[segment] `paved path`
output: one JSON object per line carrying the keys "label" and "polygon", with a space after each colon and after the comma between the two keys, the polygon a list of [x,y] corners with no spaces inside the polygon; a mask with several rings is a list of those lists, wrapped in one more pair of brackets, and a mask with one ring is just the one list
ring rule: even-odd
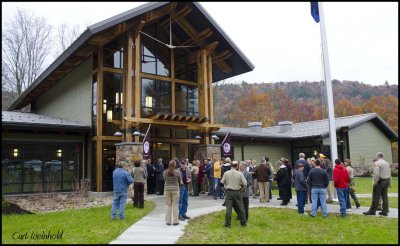
{"label": "paved path", "polygon": [[[109,244],[174,244],[184,233],[184,229],[188,222],[187,220],[179,222],[179,225],[175,226],[167,226],[164,219],[165,213],[165,205],[163,196],[149,195],[144,199],[154,201],[156,204],[156,208],[146,216],[131,226],[113,241]],[[189,205],[187,215],[192,218],[216,211],[225,210],[225,206],[222,206],[223,200],[219,199],[215,201],[212,196],[207,196],[206,194],[202,194],[197,197],[189,196]],[[250,196],[250,207],[263,207],[286,208],[297,209],[296,205],[296,199],[295,195],[288,206],[281,206],[279,205],[281,201],[278,201],[274,195],[270,203],[260,203],[259,198],[255,199]],[[362,215],[363,212],[367,211],[370,207],[361,207],[356,210],[354,206],[350,214],[357,214]],[[328,204],[328,213],[339,213],[339,205]],[[391,207],[388,216],[390,218],[398,218],[398,209]],[[357,194],[358,197],[370,197],[372,194]],[[311,204],[306,204],[305,210],[309,211],[311,207]],[[398,196],[398,193],[391,193],[390,196]],[[221,221],[221,226],[223,226],[224,221]]]}

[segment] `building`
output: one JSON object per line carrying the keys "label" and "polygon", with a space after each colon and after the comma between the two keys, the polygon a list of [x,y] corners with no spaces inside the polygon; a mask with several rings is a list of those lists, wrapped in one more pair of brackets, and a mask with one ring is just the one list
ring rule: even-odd
{"label": "building", "polygon": [[[127,160],[131,166],[133,160],[141,158],[143,150],[142,144],[143,136],[149,126],[152,144],[150,150],[153,160],[161,156],[166,164],[170,158],[192,156],[199,152],[208,152],[213,150],[214,139],[210,137],[211,132],[223,126],[214,122],[212,83],[254,70],[254,66],[199,3],[187,2],[161,2],[145,4],[88,27],[38,78],[34,83],[15,100],[7,110],[11,111],[30,106],[31,113],[2,112],[2,144],[2,167],[3,189],[8,193],[25,193],[47,191],[67,191],[73,189],[75,182],[84,179],[90,180],[91,190],[99,192],[112,190],[112,174],[116,161]],[[201,139],[193,138],[199,134],[203,135]]]}
{"label": "building", "polygon": [[[306,157],[317,157],[318,153],[322,153],[331,159],[329,131],[329,123],[327,119],[324,120],[312,121],[293,124],[293,122],[287,121],[279,122],[278,126],[262,128],[261,123],[254,122],[249,124],[249,128],[222,128],[214,133],[221,139],[229,132],[231,132],[231,139],[234,150],[235,159],[240,160],[244,160],[252,158],[258,160],[262,157],[268,156],[273,163],[283,157],[287,158],[292,163],[298,159],[299,152],[305,153]],[[337,118],[335,120],[337,137],[338,151],[338,156],[341,160],[346,159],[350,159],[354,168],[360,173],[366,168],[372,167],[376,152],[381,151],[388,162],[392,164],[392,152],[391,143],[398,141],[398,136],[386,123],[380,116],[375,113],[364,114]]]}

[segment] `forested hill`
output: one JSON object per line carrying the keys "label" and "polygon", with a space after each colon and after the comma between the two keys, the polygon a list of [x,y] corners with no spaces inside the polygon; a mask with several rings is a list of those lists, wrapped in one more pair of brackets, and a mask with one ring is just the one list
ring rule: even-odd
{"label": "forested hill", "polygon": [[[279,121],[289,120],[295,123],[300,122],[316,120],[327,118],[326,107],[326,91],[323,83],[317,82],[285,82],[254,84],[243,82],[240,84],[230,84],[221,82],[214,85],[214,116],[217,123],[221,123],[227,126],[240,127],[247,127],[247,123],[253,121],[261,121],[264,127],[277,125]],[[335,109],[335,117],[339,117],[351,115],[375,112],[379,114],[397,133],[398,131],[398,85],[390,85],[387,83],[384,85],[374,86],[352,81],[344,81],[332,80]]]}

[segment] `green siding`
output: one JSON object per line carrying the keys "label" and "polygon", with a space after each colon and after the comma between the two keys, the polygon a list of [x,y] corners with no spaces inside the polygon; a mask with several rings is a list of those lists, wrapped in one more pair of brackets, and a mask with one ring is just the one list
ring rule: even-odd
{"label": "green siding", "polygon": [[[258,164],[262,157],[269,157],[272,164],[275,164],[275,160],[276,161],[283,157],[289,159],[291,158],[290,145],[289,143],[268,143],[257,142],[253,143],[250,143],[244,146],[244,160],[249,159],[256,159]],[[233,142],[235,154],[235,160],[242,160],[241,146],[245,142]]]}
{"label": "green siding", "polygon": [[372,122],[367,122],[355,128],[354,128],[349,131],[350,158],[354,167],[359,167],[361,162],[361,157],[365,157],[365,165],[369,165],[372,166],[372,162],[375,157],[376,152],[382,152],[385,160],[392,164],[391,141],[384,135],[380,129],[375,126]]}
{"label": "green siding", "polygon": [[56,117],[72,120],[84,123],[90,124],[91,114],[91,80],[92,60],[91,56],[83,62],[63,78],[47,91],[38,97],[36,101],[36,113]]}

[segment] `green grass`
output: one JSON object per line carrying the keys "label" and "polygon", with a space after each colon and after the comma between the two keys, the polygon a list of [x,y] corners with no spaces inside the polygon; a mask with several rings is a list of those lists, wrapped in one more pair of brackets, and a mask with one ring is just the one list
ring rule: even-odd
{"label": "green grass", "polygon": [[[225,211],[216,212],[190,220],[188,225],[185,229],[185,234],[179,239],[177,243],[184,244],[325,244],[398,244],[398,219],[352,215],[345,218],[336,217],[335,214],[329,214],[328,218],[322,218],[319,211],[316,218],[308,217],[301,217],[297,214],[297,210],[289,209],[265,208],[251,208],[249,212],[249,220],[246,227],[242,228],[238,220],[233,219],[232,222],[231,228],[224,228]],[[233,218],[237,215],[233,212]]]}
{"label": "green grass", "polygon": [[[102,207],[79,209],[74,209],[58,212],[53,212],[44,214],[2,215],[2,244],[66,244],[106,244],[118,237],[124,231],[130,226],[136,222],[155,208],[155,203],[146,200],[144,209],[134,208],[129,201],[125,209],[124,216],[124,220],[111,220],[111,205]],[[51,234],[63,231],[62,239],[57,240],[43,239],[39,239],[35,240],[30,238],[32,233],[42,234],[42,231],[48,232],[49,229]],[[12,239],[14,232],[21,234],[28,233],[28,239]]]}
{"label": "green grass", "polygon": [[[356,176],[355,181],[356,194],[372,194],[372,187],[373,189],[372,181],[372,177],[357,177]],[[392,187],[387,191],[390,193],[398,193],[398,177],[392,177]],[[279,190],[277,189],[273,189],[272,191],[272,195],[277,195],[279,194]],[[294,188],[292,188],[292,194],[295,195],[296,193]]]}
{"label": "green grass", "polygon": [[[358,199],[362,207],[363,206],[370,207],[370,205],[371,207],[372,197],[358,197]],[[389,197],[389,208],[398,208],[398,197]],[[355,204],[351,197],[350,196],[350,201],[353,209],[355,206]],[[338,205],[338,202],[333,202],[333,204]]]}
{"label": "green grass", "polygon": [[[356,176],[355,181],[356,194],[372,194],[373,185],[372,182],[372,177],[357,177]],[[392,184],[390,189],[389,187],[388,193],[398,193],[398,177],[392,177]]]}

